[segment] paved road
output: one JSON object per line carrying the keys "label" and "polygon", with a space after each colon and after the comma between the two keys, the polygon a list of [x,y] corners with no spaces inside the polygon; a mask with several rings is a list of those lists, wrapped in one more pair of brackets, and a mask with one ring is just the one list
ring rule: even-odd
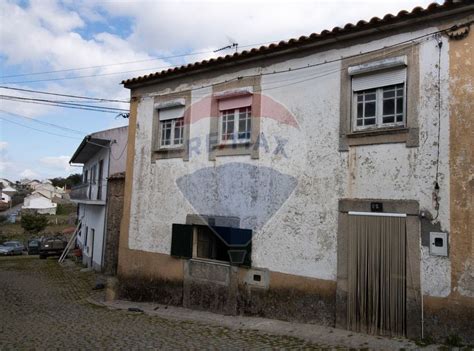
{"label": "paved road", "polygon": [[23,204],[24,203],[20,203],[4,211],[0,212],[0,215],[7,216],[9,216],[11,214],[15,213],[15,214],[19,212],[20,211]]}
{"label": "paved road", "polygon": [[143,314],[108,309],[90,304],[85,299],[90,296],[95,279],[93,274],[80,272],[78,267],[74,265],[59,267],[54,259],[43,260],[30,256],[0,258],[0,350],[37,348],[35,349],[140,349],[149,348],[172,349],[271,349],[279,348],[288,349],[310,349],[318,347],[296,338],[269,335],[258,331],[236,330],[193,322],[170,320]]}

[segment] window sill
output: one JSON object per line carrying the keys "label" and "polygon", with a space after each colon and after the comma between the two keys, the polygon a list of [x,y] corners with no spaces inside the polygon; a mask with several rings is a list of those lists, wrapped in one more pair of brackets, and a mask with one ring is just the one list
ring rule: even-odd
{"label": "window sill", "polygon": [[153,151],[152,158],[152,162],[157,161],[155,160],[160,159],[183,158],[185,154],[185,147],[183,146],[179,146],[177,147],[173,147],[161,148]]}
{"label": "window sill", "polygon": [[231,266],[230,262],[203,258],[198,257],[194,257],[189,260],[191,261],[201,263],[203,263],[215,265],[229,267]]}
{"label": "window sill", "polygon": [[233,156],[252,155],[253,148],[254,144],[251,142],[239,142],[241,143],[216,144],[211,146],[210,158],[214,160],[214,157],[227,156]]}
{"label": "window sill", "polygon": [[348,139],[349,138],[354,138],[370,136],[375,135],[382,135],[393,134],[408,133],[409,129],[405,127],[391,127],[389,128],[377,128],[361,130],[352,132],[347,134]]}
{"label": "window sill", "polygon": [[212,149],[219,149],[232,148],[245,147],[249,147],[251,146],[251,142],[249,141],[246,141],[242,142],[222,143],[214,145],[213,145]]}
{"label": "window sill", "polygon": [[162,147],[157,150],[154,151],[156,152],[163,152],[178,151],[182,151],[184,150],[184,146],[174,146],[170,147]]}
{"label": "window sill", "polygon": [[358,131],[354,131],[350,133],[346,134],[347,142],[347,146],[371,145],[391,143],[406,143],[409,137],[410,129],[405,127],[395,127],[390,128],[384,128]]}

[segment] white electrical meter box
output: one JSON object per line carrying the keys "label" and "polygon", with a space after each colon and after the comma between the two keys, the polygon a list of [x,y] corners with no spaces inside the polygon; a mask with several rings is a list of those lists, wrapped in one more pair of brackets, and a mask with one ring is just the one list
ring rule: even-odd
{"label": "white electrical meter box", "polygon": [[430,232],[430,254],[432,255],[443,256],[448,256],[448,242],[447,233],[439,232]]}

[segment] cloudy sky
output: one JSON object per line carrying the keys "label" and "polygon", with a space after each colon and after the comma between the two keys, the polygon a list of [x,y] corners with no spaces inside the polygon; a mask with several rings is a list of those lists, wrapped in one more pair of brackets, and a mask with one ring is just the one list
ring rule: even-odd
{"label": "cloudy sky", "polygon": [[[329,0],[281,1],[277,0],[199,1],[168,1],[30,0],[0,0],[0,86],[126,101],[129,92],[120,85],[120,80],[215,56],[213,51],[236,41],[241,49],[321,31],[360,20],[421,6],[425,7],[432,1],[420,0],[365,0],[353,1]],[[38,103],[43,101],[12,101],[12,97],[42,99],[128,109],[127,103],[99,103],[93,100],[82,100],[0,88],[0,177],[15,180],[25,177],[42,179],[47,177],[64,176],[81,170],[68,164],[69,159],[83,137],[89,133],[126,124],[126,120],[114,113],[62,108]]]}

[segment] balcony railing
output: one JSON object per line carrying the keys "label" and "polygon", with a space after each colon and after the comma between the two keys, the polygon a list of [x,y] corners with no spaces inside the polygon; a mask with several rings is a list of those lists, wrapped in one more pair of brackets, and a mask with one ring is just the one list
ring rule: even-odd
{"label": "balcony railing", "polygon": [[82,201],[86,202],[95,201],[105,201],[105,190],[106,180],[102,180],[104,181],[93,183],[83,183],[79,185],[72,187],[70,194],[71,200]]}

